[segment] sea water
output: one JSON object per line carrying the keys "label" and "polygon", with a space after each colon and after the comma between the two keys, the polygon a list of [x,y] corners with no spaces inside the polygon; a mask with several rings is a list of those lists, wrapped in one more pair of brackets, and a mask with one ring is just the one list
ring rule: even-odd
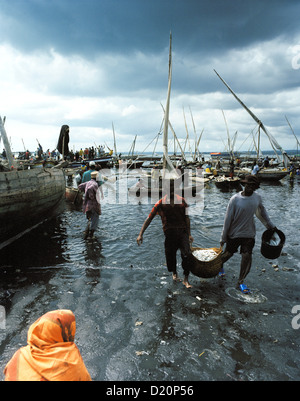
{"label": "sea water", "polygon": [[[0,367],[1,377],[5,365],[19,347],[26,344],[28,327],[40,316],[52,309],[70,309],[75,313],[77,330],[75,340],[93,380],[170,380],[174,381],[229,380],[300,380],[299,331],[292,323],[297,317],[294,312],[300,304],[299,291],[300,246],[298,233],[300,229],[299,208],[300,185],[285,178],[278,185],[262,183],[259,192],[272,221],[286,236],[286,242],[279,260],[269,261],[260,254],[260,240],[265,227],[256,219],[257,232],[252,267],[246,281],[247,286],[254,291],[254,297],[239,294],[235,288],[239,274],[240,254],[236,254],[224,265],[226,278],[201,279],[190,274],[191,289],[186,289],[181,282],[174,282],[165,265],[164,238],[160,216],[155,218],[145,233],[143,245],[138,246],[136,240],[142,225],[154,205],[136,201],[113,204],[106,199],[102,202],[102,213],[95,240],[85,242],[83,234],[87,221],[81,210],[67,204],[61,216],[47,222],[0,252],[0,303],[4,320],[0,328]],[[227,204],[234,191],[221,192],[212,181],[205,189],[203,207],[197,211],[195,203],[191,202],[191,230],[195,247],[218,247]],[[179,252],[178,255],[178,275],[183,278]],[[104,197],[109,193],[105,188]]]}

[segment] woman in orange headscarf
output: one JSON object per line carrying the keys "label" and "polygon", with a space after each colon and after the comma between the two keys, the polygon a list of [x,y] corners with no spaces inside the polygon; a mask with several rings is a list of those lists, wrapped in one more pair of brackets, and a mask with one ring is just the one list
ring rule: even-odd
{"label": "woman in orange headscarf", "polygon": [[69,310],[55,310],[47,313],[41,317],[29,328],[27,341],[28,345],[19,349],[8,363],[4,371],[5,377],[5,381],[91,381],[91,378],[85,366],[79,351],[74,342],[76,328],[75,317],[73,313]]}

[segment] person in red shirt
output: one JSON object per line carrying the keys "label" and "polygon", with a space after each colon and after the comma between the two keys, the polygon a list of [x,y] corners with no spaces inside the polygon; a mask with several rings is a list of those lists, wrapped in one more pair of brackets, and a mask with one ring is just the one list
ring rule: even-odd
{"label": "person in red shirt", "polygon": [[179,248],[181,252],[182,266],[184,273],[184,279],[183,284],[188,288],[192,287],[188,281],[189,271],[190,273],[189,266],[191,254],[190,244],[193,240],[190,231],[190,220],[187,211],[188,206],[185,199],[175,194],[174,187],[174,180],[170,180],[170,196],[166,195],[156,203],[145,221],[137,238],[138,245],[143,244],[143,234],[155,216],[160,215],[162,222],[165,239],[164,247],[168,271],[172,273],[174,281],[178,281],[178,278],[176,266],[176,253]]}

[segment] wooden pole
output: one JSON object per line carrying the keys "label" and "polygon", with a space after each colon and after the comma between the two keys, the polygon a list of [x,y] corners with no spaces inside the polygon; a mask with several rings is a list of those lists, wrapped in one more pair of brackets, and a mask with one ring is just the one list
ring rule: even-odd
{"label": "wooden pole", "polygon": [[0,118],[0,127],[1,135],[6,153],[6,155],[10,169],[15,168],[15,163],[9,142],[6,132],[6,131],[4,127],[4,123],[1,117]]}

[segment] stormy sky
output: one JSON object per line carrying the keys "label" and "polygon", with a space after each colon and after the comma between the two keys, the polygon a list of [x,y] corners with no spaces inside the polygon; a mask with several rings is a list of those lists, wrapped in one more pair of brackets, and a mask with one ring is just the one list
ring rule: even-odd
{"label": "stormy sky", "polygon": [[[296,149],[296,141],[286,120],[286,115],[300,140],[300,28],[299,24],[300,2],[290,0],[56,0],[0,0],[0,115],[6,118],[6,131],[11,140],[13,150],[36,149],[38,139],[44,149],[56,147],[61,125],[70,125],[70,147],[75,149],[103,144],[113,148],[112,122],[115,128],[118,152],[127,153],[136,135],[136,151],[153,151],[153,140],[160,130],[167,93],[169,36],[172,31],[172,51],[173,69],[170,114],[170,121],[180,141],[184,143],[188,131],[192,146],[203,130],[200,146],[201,151],[224,151],[228,144],[225,117],[230,138],[237,132],[235,150],[253,150],[253,137],[257,132],[257,125],[226,88],[216,75],[214,69],[219,73],[241,99],[264,124],[284,149]],[[268,140],[262,135],[262,149],[271,149]],[[163,150],[159,140],[156,151]]]}

